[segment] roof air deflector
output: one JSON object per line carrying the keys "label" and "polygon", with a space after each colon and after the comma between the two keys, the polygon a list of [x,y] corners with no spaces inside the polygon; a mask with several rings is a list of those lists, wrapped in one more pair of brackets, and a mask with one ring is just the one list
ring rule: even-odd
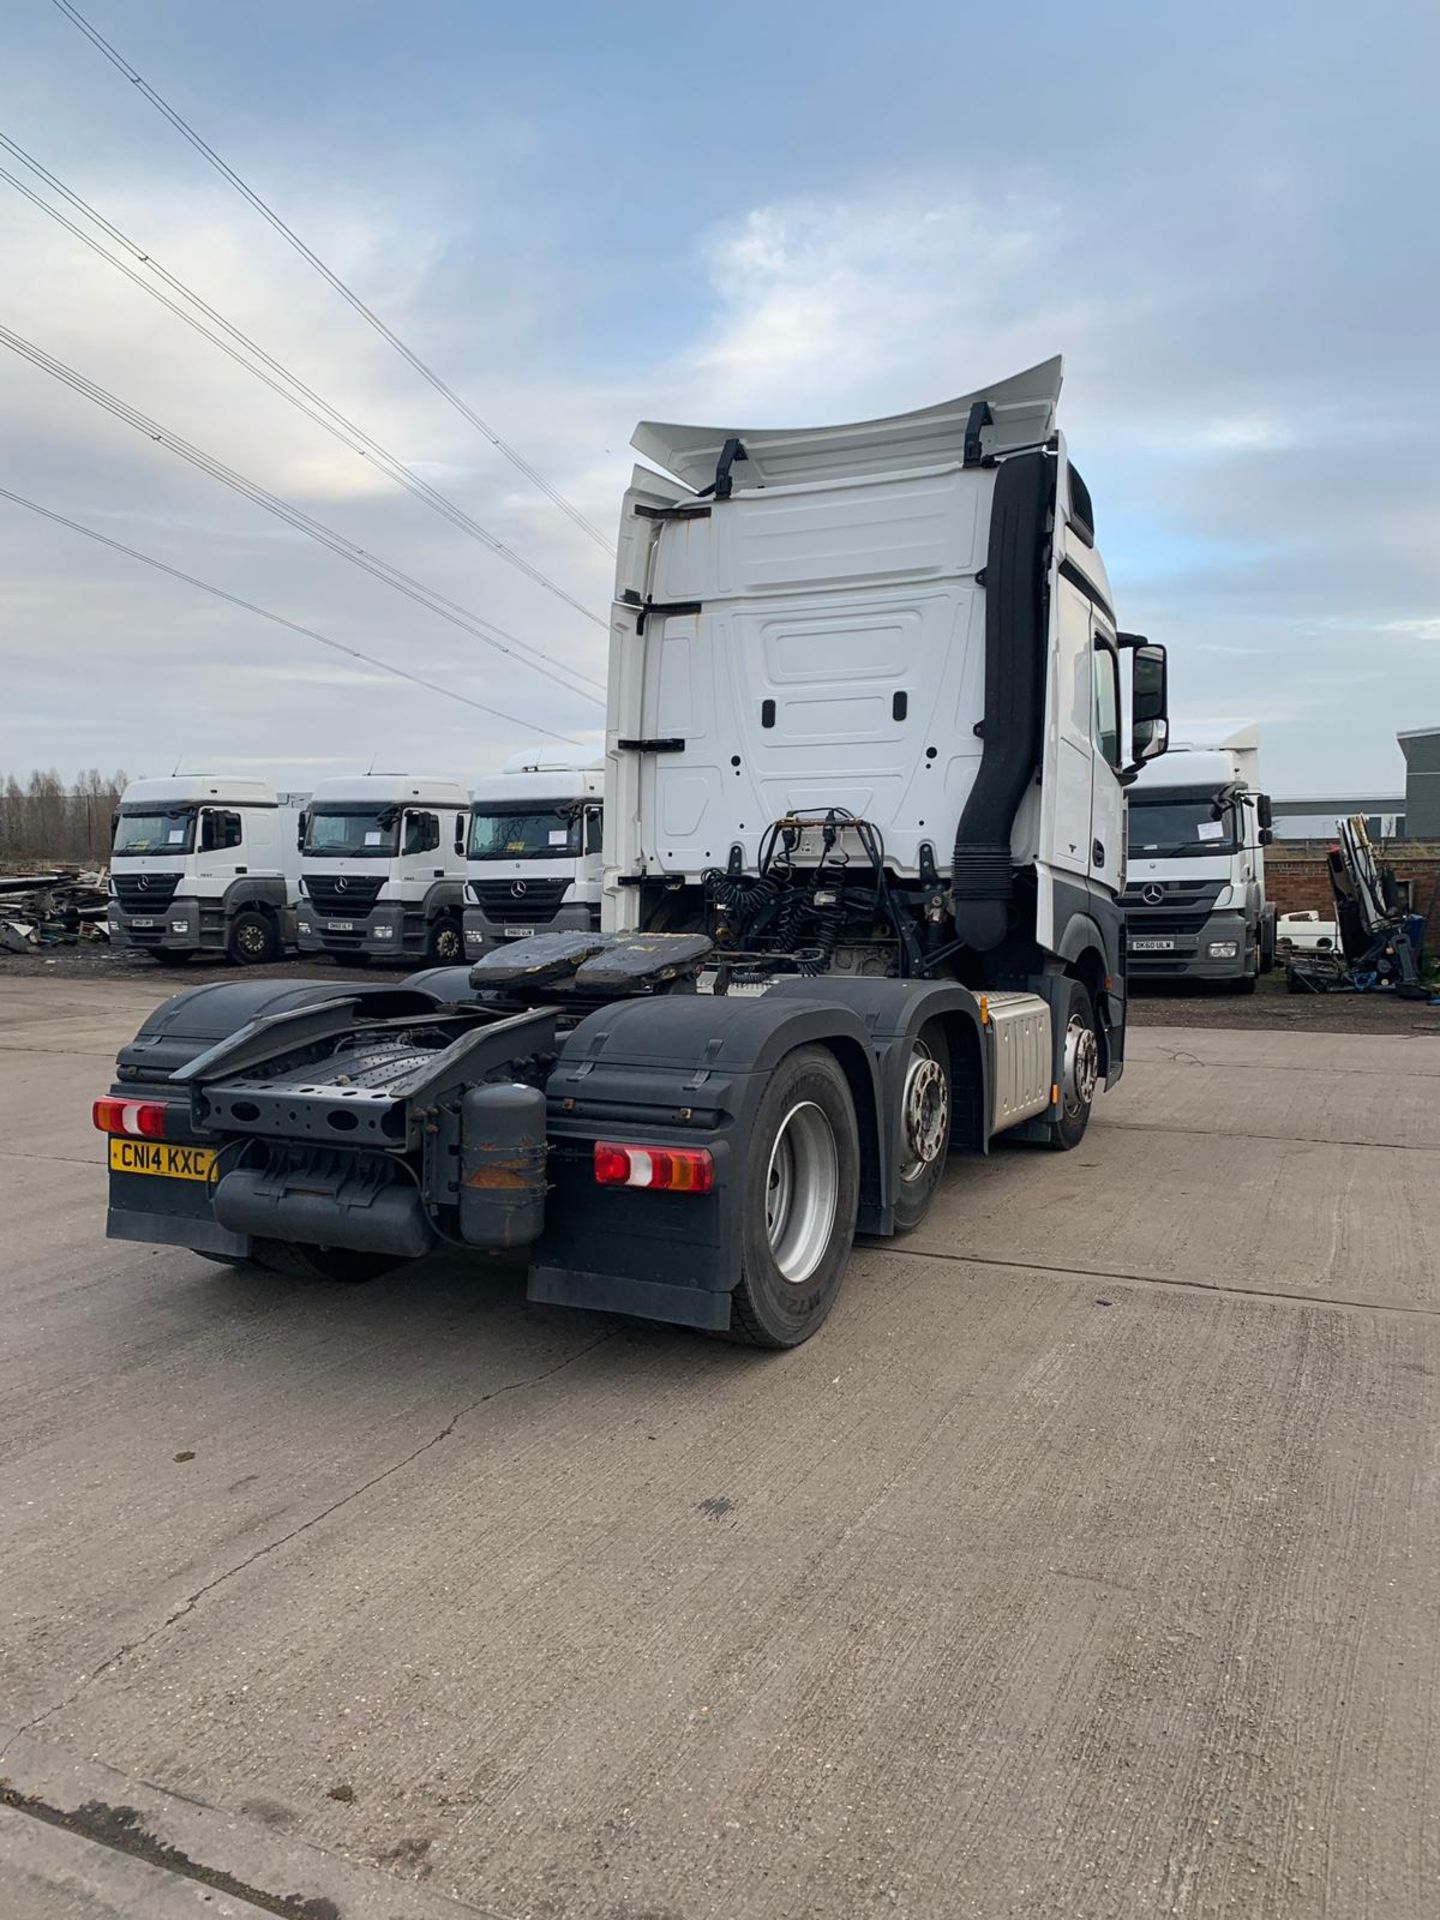
{"label": "roof air deflector", "polygon": [[734,478],[747,488],[833,480],[965,462],[967,429],[976,406],[988,407],[990,419],[980,432],[985,458],[1046,443],[1053,434],[1063,369],[1059,355],[1011,378],[938,405],[882,419],[818,428],[745,429],[642,422],[632,438],[632,446],[697,492],[712,489],[728,443],[743,445],[746,465]]}

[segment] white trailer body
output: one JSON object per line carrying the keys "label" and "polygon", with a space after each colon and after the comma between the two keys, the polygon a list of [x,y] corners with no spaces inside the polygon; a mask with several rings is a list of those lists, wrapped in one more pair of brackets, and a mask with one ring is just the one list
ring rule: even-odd
{"label": "white trailer body", "polygon": [[342,965],[362,965],[375,958],[454,962],[463,957],[462,923],[468,795],[457,780],[427,775],[368,774],[333,778],[318,784],[301,821],[301,893],[299,942],[302,952],[325,953]]}
{"label": "white trailer body", "polygon": [[150,952],[159,962],[178,963],[195,954],[226,955],[243,964],[272,960],[294,941],[299,869],[296,835],[298,812],[294,804],[282,804],[269,781],[216,773],[130,781],[120,800],[112,842],[109,923],[113,945]]}

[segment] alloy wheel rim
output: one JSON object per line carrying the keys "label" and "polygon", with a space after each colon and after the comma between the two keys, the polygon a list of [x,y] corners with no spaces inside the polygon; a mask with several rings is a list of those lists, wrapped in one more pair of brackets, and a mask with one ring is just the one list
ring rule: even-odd
{"label": "alloy wheel rim", "polygon": [[782,1278],[790,1285],[799,1286],[811,1277],[823,1259],[832,1236],[839,1203],[839,1154],[833,1129],[823,1110],[815,1102],[803,1101],[792,1107],[777,1130],[767,1169],[765,1196],[766,1231],[772,1257]]}
{"label": "alloy wheel rim", "polygon": [[922,1177],[941,1155],[949,1127],[949,1088],[945,1073],[922,1040],[916,1039],[907,1066],[902,1103],[902,1182],[911,1183]]}
{"label": "alloy wheel rim", "polygon": [[1064,1082],[1064,1103],[1066,1114],[1074,1118],[1092,1104],[1098,1078],[1098,1043],[1093,1029],[1080,1015],[1072,1015],[1067,1026],[1065,1049]]}

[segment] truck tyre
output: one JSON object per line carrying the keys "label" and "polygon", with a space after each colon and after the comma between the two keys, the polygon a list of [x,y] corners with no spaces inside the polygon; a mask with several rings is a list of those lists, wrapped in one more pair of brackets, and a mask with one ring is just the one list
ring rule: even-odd
{"label": "truck tyre", "polygon": [[454,965],[464,959],[465,943],[459,922],[450,915],[440,914],[431,922],[426,943],[426,962],[431,965]]}
{"label": "truck tyre", "polygon": [[746,1158],[744,1174],[741,1277],[732,1297],[731,1340],[769,1348],[794,1348],[815,1333],[832,1307],[848,1264],[858,1205],[859,1137],[853,1098],[841,1067],[827,1049],[813,1045],[795,1050],[778,1063],[760,1105]]}
{"label": "truck tyre", "polygon": [[1099,1048],[1093,1004],[1089,992],[1080,981],[1071,981],[1066,1016],[1065,1042],[1060,1093],[1061,1110],[1059,1119],[1051,1131],[1047,1144],[1055,1151],[1069,1150],[1079,1145],[1087,1129],[1099,1076]]}
{"label": "truck tyre", "polygon": [[1267,906],[1264,910],[1261,925],[1259,971],[1263,974],[1272,971],[1276,964],[1277,930],[1277,917],[1274,907]]}
{"label": "truck tyre", "polygon": [[369,1282],[406,1263],[395,1256],[348,1249],[269,1240],[255,1240],[252,1244],[252,1259],[254,1263],[291,1278],[324,1280],[335,1283],[358,1284]]}
{"label": "truck tyre", "polygon": [[236,914],[230,928],[227,944],[228,957],[238,965],[266,964],[278,958],[279,942],[274,924],[268,916],[255,910],[245,910]]}
{"label": "truck tyre", "polygon": [[943,1179],[948,1151],[951,1117],[950,1051],[942,1022],[931,1019],[913,1039],[907,1064],[899,1117],[898,1184],[894,1213],[896,1231],[908,1231],[919,1225],[928,1212]]}

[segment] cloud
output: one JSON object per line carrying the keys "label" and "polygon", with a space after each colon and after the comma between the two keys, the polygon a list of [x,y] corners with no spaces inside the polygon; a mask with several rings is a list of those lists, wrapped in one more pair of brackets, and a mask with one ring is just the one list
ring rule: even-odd
{"label": "cloud", "polygon": [[[476,67],[485,113],[402,36],[353,45],[345,83],[436,106],[383,137],[318,68],[208,91],[217,137],[319,251],[602,528],[612,528],[639,416],[753,426],[861,418],[922,405],[1064,351],[1066,431],[1095,496],[1101,540],[1126,623],[1170,641],[1181,712],[1263,717],[1274,785],[1385,777],[1397,727],[1440,712],[1437,397],[1431,364],[1435,262],[1416,242],[1435,137],[1417,77],[1429,68],[1389,37],[1358,73],[1319,31],[1300,44],[1233,17],[1210,42],[1103,7],[1061,61],[1030,62],[1024,23],[926,14],[924,62],[898,55],[888,31],[844,9],[818,64],[813,36],[776,21],[764,68],[716,35],[701,66],[683,31],[643,54],[647,138],[622,138],[608,109],[586,121],[604,36],[560,62],[534,37]],[[469,778],[528,737],[363,667],[330,666],[303,642],[0,504],[0,763],[255,759],[262,741],[281,769],[375,749]],[[472,514],[590,605],[608,601],[610,563],[221,186],[98,72],[73,78],[48,40],[22,49],[0,98],[20,136],[159,259]],[[464,605],[602,679],[605,636],[387,482],[4,189],[0,201],[9,324],[157,419]],[[209,581],[468,694],[590,740],[601,715],[239,501],[31,368],[0,354],[8,484]],[[197,33],[172,57],[202,81],[257,50]],[[723,166],[676,163],[710,115],[731,129]],[[723,120],[743,79],[746,125]]]}

